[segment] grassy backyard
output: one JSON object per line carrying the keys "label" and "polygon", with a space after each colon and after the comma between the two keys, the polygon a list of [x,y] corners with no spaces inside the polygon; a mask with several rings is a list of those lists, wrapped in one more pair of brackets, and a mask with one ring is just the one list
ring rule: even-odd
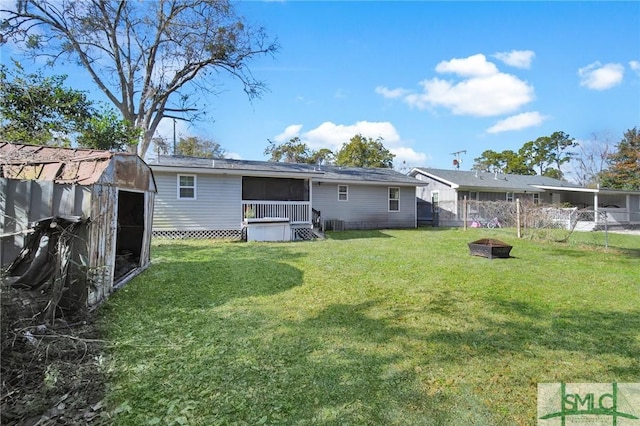
{"label": "grassy backyard", "polygon": [[[430,229],[333,233],[323,241],[292,243],[244,243],[200,241],[155,242],[152,249],[153,266],[110,298],[100,311],[101,323],[108,338],[109,403],[116,413],[115,423],[125,425],[162,424],[213,425],[217,424],[486,425],[535,425],[538,382],[638,382],[640,369],[640,236],[609,235],[609,250],[602,248],[603,233],[574,234],[568,244],[519,240],[505,230],[448,230]],[[493,236],[513,245],[512,258],[491,260],[469,255],[467,242]]]}

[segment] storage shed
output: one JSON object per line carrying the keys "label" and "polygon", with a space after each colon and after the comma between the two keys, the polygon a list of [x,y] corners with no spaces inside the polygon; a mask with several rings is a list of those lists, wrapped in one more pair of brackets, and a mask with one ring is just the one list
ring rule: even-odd
{"label": "storage shed", "polygon": [[[152,220],[156,186],[152,171],[144,161],[135,154],[92,150],[0,143],[0,261],[3,269],[17,259],[34,233],[32,224],[36,222],[56,226],[56,218],[73,218],[80,224],[73,227],[73,244],[69,245],[71,258],[65,293],[60,305],[70,309],[92,308],[102,302],[113,290],[144,270],[149,265]],[[53,222],[42,221],[52,217]]]}

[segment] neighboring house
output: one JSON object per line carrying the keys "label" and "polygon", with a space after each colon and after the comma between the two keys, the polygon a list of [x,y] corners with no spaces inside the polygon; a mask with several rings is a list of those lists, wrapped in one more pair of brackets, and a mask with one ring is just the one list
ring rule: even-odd
{"label": "neighboring house", "polygon": [[153,235],[170,238],[241,238],[246,222],[267,218],[287,218],[291,229],[291,239],[313,239],[314,229],[359,229],[416,228],[416,188],[422,182],[391,169],[357,168],[274,162],[225,159],[207,159],[179,156],[160,156],[148,163],[154,172],[158,187],[153,228]]}
{"label": "neighboring house", "polygon": [[606,212],[611,220],[623,225],[640,225],[640,191],[624,191],[599,188],[585,188],[575,184],[543,176],[535,176],[424,168],[414,168],[408,174],[426,184],[417,188],[419,211],[419,220],[430,220],[434,211],[438,212],[439,225],[448,226],[463,226],[462,204],[465,198],[471,202],[478,201],[514,201],[518,199],[541,205],[572,206],[582,209],[588,209],[596,212],[596,223],[598,212]]}
{"label": "neighboring house", "polygon": [[67,289],[66,302],[69,308],[95,307],[117,287],[149,266],[152,217],[156,187],[152,172],[145,162],[135,154],[4,143],[0,143],[0,262],[3,268],[14,261],[33,232],[29,224],[53,217],[70,217],[80,222],[70,243],[71,257],[70,275],[65,285]]}

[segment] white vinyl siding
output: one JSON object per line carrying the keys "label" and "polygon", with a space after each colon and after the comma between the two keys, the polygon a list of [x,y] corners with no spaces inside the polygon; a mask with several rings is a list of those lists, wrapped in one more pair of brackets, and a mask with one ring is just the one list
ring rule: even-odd
{"label": "white vinyl siding", "polygon": [[416,224],[416,207],[415,186],[407,187],[400,187],[399,211],[389,212],[389,187],[382,185],[371,185],[349,184],[348,193],[349,203],[338,201],[336,194],[336,186],[324,183],[320,185],[314,182],[312,207],[320,212],[323,220],[344,220],[345,229],[373,229],[396,228],[414,228]]}
{"label": "white vinyl siding", "polygon": [[197,200],[178,198],[178,187],[176,183],[176,173],[155,171],[154,174],[158,190],[156,198],[153,221],[153,230],[191,231],[196,230],[240,230],[242,221],[241,188],[241,176],[227,176],[198,174],[197,183]]}
{"label": "white vinyl siding", "polygon": [[191,175],[177,174],[177,187],[178,185],[177,194],[177,199],[188,199],[197,200],[196,193],[197,175]]}

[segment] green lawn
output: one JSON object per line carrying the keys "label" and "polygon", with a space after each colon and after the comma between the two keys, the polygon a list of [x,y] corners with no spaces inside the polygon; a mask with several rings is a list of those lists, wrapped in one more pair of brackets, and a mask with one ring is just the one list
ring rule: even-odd
{"label": "green lawn", "polygon": [[[603,248],[604,234],[574,234],[567,244],[516,239],[508,230],[450,230],[430,229],[331,233],[327,240],[293,243],[251,243],[199,241],[155,242],[152,248],[152,267],[110,298],[100,313],[109,344],[109,401],[118,425],[165,424],[215,425],[220,424],[461,425],[536,424],[537,382],[637,382],[640,374],[640,236],[609,235],[609,250]],[[493,236],[513,245],[512,258],[491,260],[469,255],[467,242]]]}

